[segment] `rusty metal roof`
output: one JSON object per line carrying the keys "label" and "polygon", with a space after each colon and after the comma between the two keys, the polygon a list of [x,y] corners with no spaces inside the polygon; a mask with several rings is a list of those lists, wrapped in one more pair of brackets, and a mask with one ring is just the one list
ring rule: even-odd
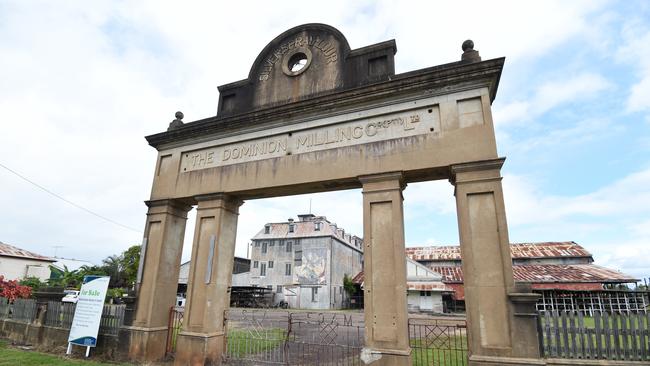
{"label": "rusty metal roof", "polygon": [[[363,240],[355,235],[345,232],[345,230],[330,222],[323,216],[314,216],[304,221],[297,221],[273,223],[267,223],[251,240],[277,239],[294,238],[317,237],[330,236],[346,243],[351,246],[356,247],[360,250],[363,250]],[[289,224],[294,225],[294,232],[289,232]],[[269,226],[269,233],[265,234],[265,226]],[[317,229],[316,223],[320,223],[319,231]],[[357,243],[354,243],[355,239]]]}
{"label": "rusty metal roof", "polygon": [[0,256],[5,256],[23,258],[51,262],[56,262],[57,260],[52,258],[40,255],[17,247],[1,242],[0,243]]}
{"label": "rusty metal roof", "polygon": [[[448,286],[444,283],[438,280],[424,281],[421,280],[417,281],[407,281],[407,290],[420,291],[427,291],[450,292],[455,292],[452,288]],[[353,283],[363,286],[364,282],[364,272],[360,271],[352,280]]]}
{"label": "rusty metal roof", "polygon": [[[623,273],[600,266],[592,264],[574,264],[570,265],[548,264],[542,264],[538,265],[513,265],[513,274],[516,282],[544,283],[626,283],[635,282],[639,280]],[[443,276],[443,282],[452,283],[463,283],[463,278],[462,267],[458,266],[453,267],[437,266],[431,267],[431,269],[439,273]]]}
{"label": "rusty metal roof", "polygon": [[[548,242],[526,243],[511,243],[511,250],[512,258],[527,258],[531,259],[540,258],[569,258],[584,257],[591,258],[592,254],[575,242],[571,241],[567,242]],[[406,248],[407,256],[418,261],[448,261],[461,259],[460,246],[429,246],[427,247],[412,247]]]}

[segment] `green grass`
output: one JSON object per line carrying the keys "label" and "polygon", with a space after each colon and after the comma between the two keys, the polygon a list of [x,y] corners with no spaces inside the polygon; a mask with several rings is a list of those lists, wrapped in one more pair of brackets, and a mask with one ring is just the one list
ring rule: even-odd
{"label": "green grass", "polygon": [[459,348],[464,345],[466,345],[466,337],[455,337],[454,339],[450,339],[445,343],[449,342],[449,347],[445,347],[439,348],[434,344],[427,347],[423,345],[421,340],[416,339],[412,339],[410,343],[412,350],[411,356],[413,366],[426,366],[430,365],[443,366],[463,366],[467,365],[468,351],[459,349],[448,349],[451,348]]}
{"label": "green grass", "polygon": [[244,329],[232,329],[228,331],[227,348],[227,352],[230,357],[241,358],[247,355],[256,354],[272,350],[274,349],[283,343],[286,336],[286,331],[281,328],[266,328],[262,332],[251,334],[251,331]]}
{"label": "green grass", "polygon": [[[87,360],[82,360],[67,358],[60,356],[33,351],[25,350],[9,347],[6,342],[0,340],[0,366],[23,366],[36,365],[59,366],[75,365],[94,366],[110,365],[114,366],[119,364],[111,363],[105,363]],[[124,366],[129,364],[120,364]]]}

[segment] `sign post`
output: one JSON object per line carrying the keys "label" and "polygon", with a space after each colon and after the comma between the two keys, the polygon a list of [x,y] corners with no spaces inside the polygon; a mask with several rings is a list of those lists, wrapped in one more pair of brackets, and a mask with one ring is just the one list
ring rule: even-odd
{"label": "sign post", "polygon": [[96,347],[98,333],[106,295],[110,278],[109,276],[85,276],[76,306],[72,324],[68,339],[67,355],[71,353],[73,344],[86,347],[86,357],[88,357],[90,352],[90,347]]}

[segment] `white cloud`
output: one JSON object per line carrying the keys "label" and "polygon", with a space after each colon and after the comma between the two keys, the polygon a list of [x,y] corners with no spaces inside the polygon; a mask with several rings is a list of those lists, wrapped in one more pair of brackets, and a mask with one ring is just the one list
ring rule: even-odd
{"label": "white cloud", "polygon": [[624,25],[622,33],[623,43],[618,49],[616,53],[616,60],[621,63],[632,65],[636,72],[636,76],[637,80],[631,85],[627,102],[627,112],[636,112],[650,110],[650,50],[644,46],[650,43],[650,29],[645,18],[631,17]]}
{"label": "white cloud", "polygon": [[604,91],[611,88],[612,84],[599,74],[585,72],[572,77],[548,81],[540,85],[528,100],[516,100],[503,106],[495,105],[494,114],[495,124],[500,127],[510,124],[526,122],[537,118],[549,111],[560,106],[592,98]]}

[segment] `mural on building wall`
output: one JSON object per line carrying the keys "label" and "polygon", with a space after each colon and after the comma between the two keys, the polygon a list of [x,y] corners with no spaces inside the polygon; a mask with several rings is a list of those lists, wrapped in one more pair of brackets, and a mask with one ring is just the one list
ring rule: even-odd
{"label": "mural on building wall", "polygon": [[327,248],[318,248],[307,251],[303,256],[302,261],[302,265],[296,267],[295,272],[299,283],[304,284],[326,284],[325,273],[327,253]]}

